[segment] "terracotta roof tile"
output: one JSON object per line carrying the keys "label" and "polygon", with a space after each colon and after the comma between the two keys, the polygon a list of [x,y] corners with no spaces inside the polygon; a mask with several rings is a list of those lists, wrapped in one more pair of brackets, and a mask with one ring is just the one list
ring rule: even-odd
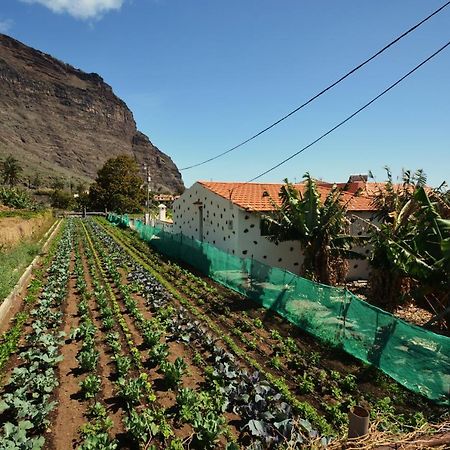
{"label": "terracotta roof tile", "polygon": [[[266,191],[273,200],[279,204],[279,199],[278,195],[283,183],[253,183],[198,181],[201,185],[220,196],[231,201],[238,206],[244,209],[255,211],[272,211],[273,207],[268,197],[263,195]],[[361,193],[355,196],[356,189],[343,192],[342,200],[347,203],[348,210],[353,211],[373,211],[372,201],[372,197],[374,190],[368,191],[362,190]],[[326,195],[332,188],[333,184],[324,182],[317,181],[317,186],[321,197]],[[303,189],[304,184],[294,184],[299,189]],[[345,183],[340,183],[344,187]],[[365,183],[367,185],[372,183]]]}

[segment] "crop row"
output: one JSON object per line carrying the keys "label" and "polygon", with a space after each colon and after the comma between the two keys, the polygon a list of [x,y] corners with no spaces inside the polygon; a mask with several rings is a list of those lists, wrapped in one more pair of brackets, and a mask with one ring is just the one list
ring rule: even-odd
{"label": "crop row", "polygon": [[12,354],[16,352],[17,348],[22,332],[24,326],[29,317],[29,311],[36,301],[44,284],[46,274],[46,270],[53,259],[60,241],[62,234],[62,229],[60,229],[51,244],[47,253],[43,258],[41,264],[33,269],[32,274],[32,279],[26,290],[26,295],[24,299],[24,309],[14,317],[12,326],[0,336],[0,373],[3,370]]}
{"label": "crop row", "polygon": [[418,395],[413,395],[377,370],[356,362],[337,349],[318,345],[307,336],[295,339],[284,331],[284,326],[278,326],[272,315],[263,310],[258,311],[254,304],[249,306],[249,315],[244,309],[246,300],[236,294],[215,285],[155,253],[132,232],[108,227],[104,221],[99,221],[107,232],[131,255],[142,263],[163,282],[195,306],[196,310],[212,319],[213,324],[220,327],[221,332],[228,334],[240,349],[244,348],[247,361],[262,369],[295,406],[314,423],[316,419],[310,408],[305,407],[305,402],[314,406],[340,434],[346,430],[348,408],[356,403],[364,404],[370,409],[373,419],[379,423],[380,428],[396,431],[422,425],[427,419],[436,420],[442,412]]}
{"label": "crop row", "polygon": [[[147,300],[147,307],[156,311],[164,311],[167,316],[165,321],[173,337],[191,346],[196,353],[196,358],[200,366],[206,368],[207,385],[216,390],[215,394],[216,398],[224,398],[226,406],[225,410],[240,415],[240,433],[249,436],[255,448],[266,448],[270,445],[277,445],[283,442],[294,441],[299,442],[317,438],[318,434],[308,420],[300,419],[279,390],[259,372],[249,372],[240,368],[239,360],[242,353],[238,350],[235,355],[225,350],[222,341],[201,318],[192,317],[192,312],[180,305],[148,271],[125,253],[120,246],[93,223],[96,239],[100,240],[111,255],[110,261],[129,270],[129,281]],[[110,262],[110,270],[114,271],[114,265]],[[117,277],[117,285],[121,281]]]}
{"label": "crop row", "polygon": [[52,400],[52,393],[58,385],[56,369],[61,359],[59,348],[63,341],[64,334],[59,331],[63,316],[61,306],[67,294],[67,285],[70,274],[69,268],[72,245],[72,223],[69,223],[65,229],[57,248],[55,257],[48,271],[48,278],[35,307],[30,313],[32,321],[30,330],[26,337],[26,348],[19,354],[20,366],[14,368],[0,400],[0,410],[3,426],[0,438],[4,448],[38,449],[43,447],[45,440],[43,434],[49,423],[48,417],[50,412],[55,408],[56,402]]}

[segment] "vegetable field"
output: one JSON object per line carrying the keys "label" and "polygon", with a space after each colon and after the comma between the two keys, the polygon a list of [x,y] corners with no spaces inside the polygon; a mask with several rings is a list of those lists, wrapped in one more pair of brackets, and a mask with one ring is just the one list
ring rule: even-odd
{"label": "vegetable field", "polygon": [[88,220],[74,219],[64,223],[23,296],[23,307],[0,338],[0,449],[209,449],[277,449],[324,448],[346,432],[348,408],[359,403],[368,408],[380,431],[402,432],[448,419],[448,412],[407,391],[375,369],[355,361],[338,349],[323,346],[276,316],[234,293],[155,253],[131,231],[112,227],[103,219]]}

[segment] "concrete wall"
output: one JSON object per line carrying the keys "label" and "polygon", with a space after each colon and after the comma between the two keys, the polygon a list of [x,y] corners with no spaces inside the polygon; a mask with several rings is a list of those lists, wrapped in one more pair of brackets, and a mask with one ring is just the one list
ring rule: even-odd
{"label": "concrete wall", "polygon": [[[265,237],[261,235],[260,222],[261,218],[260,214],[253,212],[248,212],[238,207],[228,200],[215,194],[196,182],[190,189],[186,190],[180,198],[173,203],[173,232],[178,233],[212,244],[229,253],[241,257],[249,257],[270,265],[287,269],[298,274],[302,263],[302,257],[299,242],[284,242],[277,245],[271,242]],[[200,215],[203,219],[200,227]]]}
{"label": "concrete wall", "polygon": [[[357,212],[350,212],[348,216],[351,222],[350,232],[352,236],[364,237],[368,237],[369,233],[369,223],[376,223],[373,212],[365,211],[359,211]],[[370,265],[367,259],[362,260],[358,259],[349,259],[349,269],[347,277],[349,281],[368,279],[370,274]],[[370,253],[370,248],[369,244],[364,246],[356,246],[351,249],[367,257]]]}
{"label": "concrete wall", "polygon": [[173,209],[173,219],[174,225],[172,230],[176,233],[182,233],[186,236],[191,238],[210,243],[230,253],[234,253],[236,249],[237,210],[236,206],[229,201],[213,193],[196,182],[191,188],[185,191],[181,197],[174,202]]}
{"label": "concrete wall", "polygon": [[155,226],[162,229],[167,232],[171,233],[175,232],[173,230],[173,224],[172,222],[162,221],[158,219],[157,218],[154,222]]}
{"label": "concrete wall", "polygon": [[261,229],[260,224],[262,216],[261,213],[245,211],[239,208],[238,213],[237,247],[236,254],[242,257],[250,257],[269,265],[286,269],[298,275],[303,262],[303,258],[300,245],[298,241],[287,241],[276,244],[268,240],[266,236],[261,236]]}
{"label": "concrete wall", "polygon": [[[299,274],[303,259],[300,244],[296,241],[281,242],[277,245],[261,235],[261,213],[246,211],[235,205],[230,201],[212,192],[197,182],[187,190],[173,203],[173,226],[164,228],[168,231],[182,234],[188,237],[209,243],[231,254],[241,257],[248,257],[272,266],[286,269],[294,273]],[[372,212],[358,212],[349,214],[351,221],[351,234],[358,236],[366,236],[368,226],[366,221],[373,222]],[[349,272],[347,277],[349,281],[368,278],[370,269],[367,260],[349,260]],[[366,256],[370,250],[368,246],[353,248]]]}

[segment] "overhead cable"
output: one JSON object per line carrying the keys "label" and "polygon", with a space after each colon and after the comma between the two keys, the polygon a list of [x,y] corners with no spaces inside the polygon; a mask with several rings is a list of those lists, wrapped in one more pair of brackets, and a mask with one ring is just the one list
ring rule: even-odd
{"label": "overhead cable", "polygon": [[403,38],[418,28],[445,8],[450,5],[450,1],[448,1],[429,15],[403,33],[375,53],[370,57],[358,65],[334,82],[316,94],[299,106],[279,119],[250,137],[240,143],[229,149],[205,160],[185,167],[180,169],[181,171],[195,168],[215,160],[241,147],[265,133],[299,111],[337,85],[380,55]]}
{"label": "overhead cable", "polygon": [[246,182],[248,183],[252,182],[271,172],[282,165],[291,160],[308,149],[346,123],[375,102],[411,75],[421,67],[440,53],[450,45],[450,41],[444,45],[399,79],[367,103],[352,114],[316,139],[301,149],[282,161]]}

